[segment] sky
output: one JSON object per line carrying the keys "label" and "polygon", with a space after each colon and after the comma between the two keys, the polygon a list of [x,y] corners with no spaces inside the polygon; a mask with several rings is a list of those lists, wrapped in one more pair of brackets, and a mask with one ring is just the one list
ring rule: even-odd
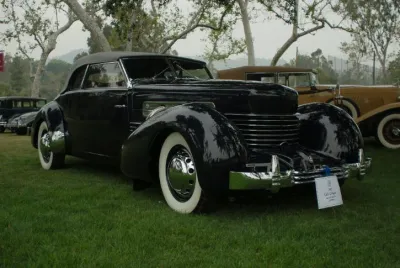
{"label": "sky", "polygon": [[[264,58],[271,59],[275,53],[291,35],[291,26],[284,24],[281,20],[273,19],[264,19],[260,16],[251,26],[255,49],[255,56],[258,58]],[[333,30],[327,26],[318,31],[313,35],[307,35],[301,38],[286,51],[282,58],[288,60],[295,58],[296,46],[301,54],[309,54],[319,48],[321,49],[324,55],[345,58],[345,56],[339,49],[341,42],[350,41],[351,37],[348,33],[340,30]],[[79,20],[71,28],[58,38],[57,46],[55,50],[50,54],[50,58],[57,57],[67,53],[72,50],[77,49],[87,48],[86,40],[89,35],[88,31],[82,32],[83,27]],[[188,36],[185,40],[180,40],[175,44],[173,48],[178,51],[179,55],[186,56],[199,56],[204,52],[205,43],[200,41],[205,34],[199,31],[195,31]],[[233,35],[237,37],[244,37],[242,22],[236,25]],[[1,48],[8,53],[14,54],[17,50],[15,42]],[[36,50],[33,55],[37,59],[40,55],[40,51]],[[6,26],[0,24],[0,32],[4,31]],[[232,58],[243,57],[247,56],[243,54],[238,56],[232,56]],[[332,20],[336,19],[331,15]],[[2,15],[0,10],[0,17]]]}

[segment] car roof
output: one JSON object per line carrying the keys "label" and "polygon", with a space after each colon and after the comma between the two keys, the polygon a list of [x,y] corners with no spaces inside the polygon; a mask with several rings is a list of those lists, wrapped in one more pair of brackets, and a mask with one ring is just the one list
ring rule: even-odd
{"label": "car roof", "polygon": [[23,96],[2,96],[4,97],[0,97],[0,100],[12,99],[19,100],[47,100],[44,98],[31,97]]}
{"label": "car roof", "polygon": [[80,67],[84,65],[91,64],[117,61],[122,58],[139,57],[158,57],[173,58],[192,61],[204,64],[206,62],[202,61],[189,58],[171,55],[147,52],[139,52],[117,51],[112,51],[110,52],[100,52],[87,55],[80,58],[76,60],[71,69],[73,71]]}

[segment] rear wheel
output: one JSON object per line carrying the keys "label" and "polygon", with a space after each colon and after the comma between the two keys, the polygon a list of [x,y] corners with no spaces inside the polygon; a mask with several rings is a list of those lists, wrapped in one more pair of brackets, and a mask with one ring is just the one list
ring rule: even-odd
{"label": "rear wheel", "polygon": [[173,210],[184,214],[205,212],[209,211],[213,202],[208,199],[200,186],[196,169],[196,165],[188,145],[182,135],[176,132],[169,135],[162,146],[159,159],[159,176],[162,192],[167,203]]}
{"label": "rear wheel", "polygon": [[37,145],[38,143],[38,150],[39,158],[42,168],[46,170],[55,169],[62,167],[64,164],[65,158],[65,154],[61,153],[53,153],[50,149],[49,144],[50,138],[48,134],[48,127],[46,122],[45,121],[40,124],[37,137],[38,137]]}
{"label": "rear wheel", "polygon": [[5,127],[4,126],[0,126],[0,133],[4,133],[5,131]]}
{"label": "rear wheel", "polygon": [[378,141],[385,147],[391,149],[399,149],[400,147],[400,114],[394,113],[386,115],[382,118],[378,125],[376,134],[377,138]]}

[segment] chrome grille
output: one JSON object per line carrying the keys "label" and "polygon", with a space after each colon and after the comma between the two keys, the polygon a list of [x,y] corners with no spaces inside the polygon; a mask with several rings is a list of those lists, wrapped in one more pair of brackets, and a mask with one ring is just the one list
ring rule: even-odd
{"label": "chrome grille", "polygon": [[251,149],[261,149],[267,147],[275,146],[281,144],[282,142],[293,143],[298,142],[299,138],[299,133],[300,123],[298,118],[294,115],[271,115],[249,114],[239,114],[227,113],[225,115],[232,123],[238,127],[245,139],[248,147]]}

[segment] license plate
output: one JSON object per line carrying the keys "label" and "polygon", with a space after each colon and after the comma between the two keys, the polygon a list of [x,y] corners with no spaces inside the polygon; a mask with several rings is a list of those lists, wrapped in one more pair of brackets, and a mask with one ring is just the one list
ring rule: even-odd
{"label": "license plate", "polygon": [[318,204],[318,209],[323,209],[338,206],[343,204],[342,196],[340,187],[336,176],[327,176],[323,177],[317,178],[315,180],[316,192]]}

